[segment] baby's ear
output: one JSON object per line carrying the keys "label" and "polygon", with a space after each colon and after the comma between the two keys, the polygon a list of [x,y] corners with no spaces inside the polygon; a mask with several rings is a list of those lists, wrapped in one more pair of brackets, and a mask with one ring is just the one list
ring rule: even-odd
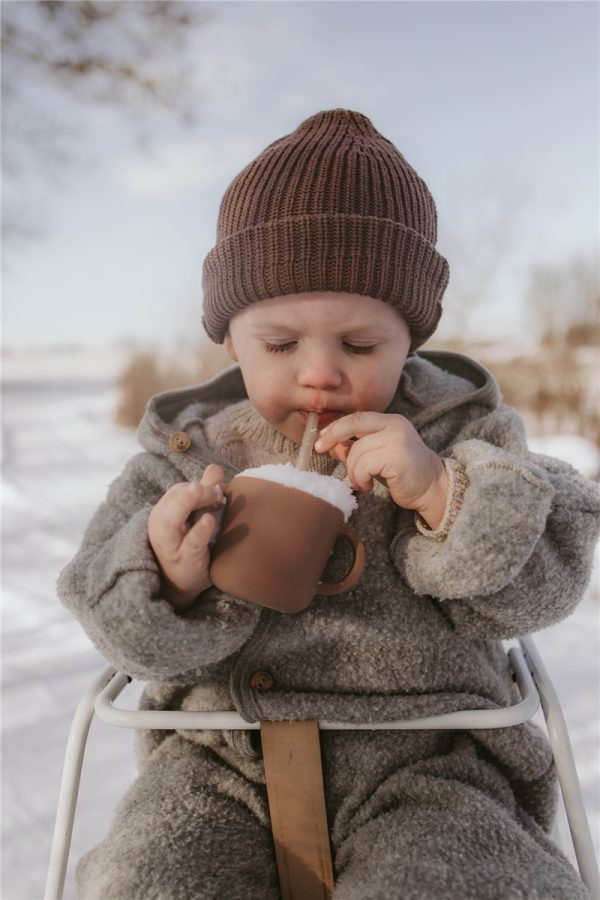
{"label": "baby's ear", "polygon": [[227,353],[232,361],[237,362],[238,358],[236,354],[231,336],[228,329],[225,335],[224,340],[224,346]]}

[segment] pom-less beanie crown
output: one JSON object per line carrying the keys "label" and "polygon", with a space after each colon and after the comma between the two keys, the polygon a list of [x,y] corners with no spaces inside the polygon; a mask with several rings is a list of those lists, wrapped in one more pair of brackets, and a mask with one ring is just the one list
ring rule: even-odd
{"label": "pom-less beanie crown", "polygon": [[381,299],[398,308],[411,328],[413,350],[434,332],[441,314],[441,300],[449,278],[448,262],[436,251],[437,223],[435,204],[426,185],[392,143],[378,132],[367,117],[357,112],[338,109],[318,113],[305,121],[293,132],[271,144],[233,180],[222,200],[218,217],[216,245],[205,258],[203,270],[204,324],[210,338],[221,344],[232,316],[252,303],[271,297],[311,291],[333,291],[353,293]]}

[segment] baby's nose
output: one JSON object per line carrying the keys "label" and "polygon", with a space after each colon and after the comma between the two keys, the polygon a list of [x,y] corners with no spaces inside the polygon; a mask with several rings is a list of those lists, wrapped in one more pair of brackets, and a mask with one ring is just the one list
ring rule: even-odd
{"label": "baby's nose", "polygon": [[303,361],[300,366],[298,373],[298,381],[301,386],[321,390],[331,390],[337,388],[342,384],[343,376],[341,369],[330,355],[326,354],[315,354]]}

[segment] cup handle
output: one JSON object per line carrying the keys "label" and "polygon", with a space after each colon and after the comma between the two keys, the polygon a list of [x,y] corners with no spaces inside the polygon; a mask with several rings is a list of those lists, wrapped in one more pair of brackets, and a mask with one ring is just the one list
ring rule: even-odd
{"label": "cup handle", "polygon": [[353,548],[354,552],[354,558],[353,563],[349,571],[340,581],[334,582],[325,582],[319,581],[316,594],[323,596],[333,596],[344,592],[348,590],[356,584],[362,575],[365,567],[365,548],[362,539],[353,527],[344,522],[340,531],[339,536],[344,537],[349,541]]}

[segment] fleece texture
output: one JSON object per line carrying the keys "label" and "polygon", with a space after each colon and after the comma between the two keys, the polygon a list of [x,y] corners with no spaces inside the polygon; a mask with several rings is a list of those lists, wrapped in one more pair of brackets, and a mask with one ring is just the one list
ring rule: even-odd
{"label": "fleece texture", "polygon": [[[148,682],[143,707],[197,710],[236,708],[247,721],[305,718],[357,721],[390,720],[454,710],[498,708],[517,699],[502,640],[535,631],[570,614],[588,582],[600,517],[600,491],[566,463],[528,451],[521,419],[502,402],[494,379],[478,364],[458,354],[431,352],[409,356],[389,412],[406,415],[431,448],[460,468],[468,484],[449,533],[442,542],[418,531],[413,514],[396,506],[382,484],[360,496],[350,521],[365,541],[367,568],[355,588],[335,598],[317,597],[307,609],[291,616],[259,607],[210,587],[184,615],[177,615],[161,595],[160,570],[147,538],[147,515],[166,489],[176,482],[197,479],[211,461],[223,466],[228,480],[245,467],[293,460],[298,446],[270,428],[251,407],[237,366],[205,384],[156,396],[149,404],[138,434],[144,451],[131,460],[88,526],[79,553],[60,575],[59,593],[101,651],[117,667]],[[526,724],[509,729],[468,732],[322,732],[321,741],[337,900],[402,897],[406,900],[586,898],[587,894],[577,875],[547,837],[553,818],[555,787],[551,752],[539,729]],[[259,741],[255,732],[146,732],[139,741],[140,774],[116,814],[111,833],[79,866],[79,885],[83,898],[277,898]],[[338,542],[325,575],[335,579],[348,564],[346,545]],[[313,453],[311,468],[345,479],[345,466]],[[176,452],[168,441],[179,430],[192,438],[188,451]],[[252,687],[250,675],[259,670],[271,674],[269,690]]]}

